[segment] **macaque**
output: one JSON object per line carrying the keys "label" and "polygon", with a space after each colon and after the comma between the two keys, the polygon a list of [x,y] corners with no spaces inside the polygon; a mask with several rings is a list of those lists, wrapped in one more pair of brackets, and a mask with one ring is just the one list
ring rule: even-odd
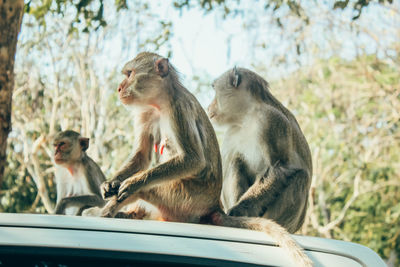
{"label": "macaque", "polygon": [[105,181],[105,177],[100,168],[85,152],[89,146],[89,138],[82,137],[76,132],[68,130],[57,134],[54,139],[54,146],[55,150],[54,159],[56,169],[55,174],[55,178],[57,189],[57,195],[56,214],[75,215],[81,215],[83,210],[92,207],[103,207],[105,202],[102,197],[100,188],[101,184]]}
{"label": "macaque", "polygon": [[286,108],[270,93],[268,84],[262,77],[247,69],[235,68],[226,72],[213,82],[215,97],[208,109],[209,117],[214,125],[224,127],[225,135],[221,148],[223,165],[223,183],[221,199],[226,212],[232,216],[264,217],[273,220],[283,226],[291,233],[296,232],[303,224],[306,212],[308,196],[312,175],[312,165],[311,154],[306,140],[293,114]]}
{"label": "macaque", "polygon": [[310,260],[283,227],[267,219],[227,216],[222,209],[220,202],[220,197],[222,185],[222,168],[219,148],[215,133],[206,113],[193,95],[180,83],[177,72],[167,59],[153,53],[144,52],[139,54],[125,65],[122,72],[126,77],[118,87],[119,98],[123,104],[133,107],[135,122],[135,135],[134,155],[127,165],[122,168],[111,181],[105,182],[102,187],[103,197],[111,197],[103,209],[103,217],[114,217],[123,206],[141,199],[157,207],[161,215],[161,220],[178,222],[205,223],[223,226],[237,227],[262,231],[272,236],[278,244],[288,251],[298,265],[305,266],[311,266]]}

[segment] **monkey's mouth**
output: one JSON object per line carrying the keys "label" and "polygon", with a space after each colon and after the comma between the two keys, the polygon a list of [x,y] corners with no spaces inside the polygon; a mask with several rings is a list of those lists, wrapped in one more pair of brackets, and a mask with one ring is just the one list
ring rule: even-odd
{"label": "monkey's mouth", "polygon": [[56,164],[60,164],[64,163],[64,160],[62,159],[54,159]]}
{"label": "monkey's mouth", "polygon": [[64,160],[61,154],[60,153],[56,153],[54,157],[54,159],[55,163],[60,164],[64,162]]}
{"label": "monkey's mouth", "polygon": [[133,97],[129,96],[120,96],[120,99],[123,104],[129,104],[133,102]]}
{"label": "monkey's mouth", "polygon": [[134,98],[131,94],[121,94],[119,95],[120,101],[124,104],[131,104],[133,102]]}

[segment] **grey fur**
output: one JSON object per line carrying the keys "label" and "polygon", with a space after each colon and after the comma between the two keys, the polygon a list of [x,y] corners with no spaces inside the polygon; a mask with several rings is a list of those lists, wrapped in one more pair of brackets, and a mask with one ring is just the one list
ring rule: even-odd
{"label": "grey fur", "polygon": [[235,68],[226,72],[214,81],[213,86],[216,91],[216,96],[209,108],[209,114],[216,125],[224,126],[226,132],[222,148],[224,179],[221,199],[228,214],[235,216],[244,216],[271,218],[289,230],[290,234],[295,232],[302,226],[306,214],[308,194],[311,182],[312,172],[311,154],[306,140],[293,114],[286,108],[270,93],[268,84],[262,77],[247,69]]}
{"label": "grey fur", "polygon": [[[105,197],[112,196],[104,208],[102,215],[106,217],[133,217],[129,215],[122,215],[118,212],[122,207],[139,199],[145,200],[159,209],[163,220],[181,222],[206,223],[259,230],[267,233],[276,239],[277,243],[287,250],[297,264],[303,266],[311,266],[310,261],[290,236],[285,229],[270,220],[255,218],[232,217],[225,214],[222,209],[220,202],[220,197],[222,185],[222,168],[218,142],[212,126],[205,112],[194,96],[180,83],[176,72],[172,66],[168,63],[169,72],[165,75],[159,76],[154,75],[154,67],[149,69],[150,64],[154,64],[154,58],[159,59],[158,55],[151,53],[141,53],[133,60],[127,63],[128,70],[123,70],[123,73],[136,72],[137,78],[130,75],[119,85],[119,93],[121,101],[136,108],[135,143],[134,156],[129,162],[111,181],[104,183],[103,192]],[[149,165],[156,153],[151,151],[154,144],[166,144],[164,154],[158,157],[154,166]]]}
{"label": "grey fur", "polygon": [[[61,142],[67,142],[70,144],[68,148],[61,152],[62,154],[62,162],[56,163],[57,202],[56,207],[56,214],[65,214],[67,208],[76,207],[76,212],[72,215],[81,215],[83,210],[92,207],[101,207],[104,205],[104,201],[101,196],[100,186],[105,181],[105,177],[100,168],[86,153],[87,146],[83,147],[81,141],[84,140],[86,145],[89,139],[83,138],[76,132],[68,130],[63,132],[58,133],[54,139],[54,144],[56,148],[56,153]],[[68,174],[68,168],[72,170],[78,170],[78,174]],[[81,181],[82,178],[87,180],[85,181]],[[83,170],[83,177],[78,175],[82,175]]]}

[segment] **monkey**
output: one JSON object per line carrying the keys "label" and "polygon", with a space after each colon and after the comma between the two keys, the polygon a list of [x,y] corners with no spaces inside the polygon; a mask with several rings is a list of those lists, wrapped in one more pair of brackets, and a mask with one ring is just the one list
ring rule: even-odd
{"label": "monkey", "polygon": [[215,96],[208,108],[208,116],[216,127],[220,126],[225,132],[221,148],[223,171],[223,182],[221,200],[228,215],[236,216],[262,217],[271,219],[283,226],[291,233],[296,232],[302,225],[304,221],[307,207],[308,195],[312,177],[312,161],[309,146],[294,115],[286,108],[271,94],[268,83],[257,74],[247,69],[236,67],[227,71],[215,80],[212,85],[215,91]]}
{"label": "monkey", "polygon": [[54,138],[54,160],[56,169],[55,174],[57,197],[55,212],[56,214],[75,215],[81,215],[84,210],[91,207],[103,207],[105,202],[102,197],[100,187],[102,183],[106,180],[104,175],[100,168],[85,152],[89,146],[89,138],[83,137],[75,131],[68,130],[58,133]]}
{"label": "monkey", "polygon": [[[158,220],[163,221],[163,220],[158,211],[158,209],[146,202],[138,199],[138,201],[129,205],[125,206],[123,211],[119,211],[113,218],[128,219],[151,220]],[[82,216],[91,217],[101,217],[102,213],[102,207],[94,207],[86,209],[82,212]]]}
{"label": "monkey", "polygon": [[[222,226],[236,227],[263,231],[273,237],[279,245],[288,251],[296,263],[302,266],[312,266],[311,261],[283,227],[268,219],[243,217],[233,217],[225,214],[221,205],[220,197],[222,185],[222,166],[219,148],[215,132],[205,111],[194,96],[183,85],[179,79],[178,72],[168,59],[154,53],[142,52],[124,66],[122,72],[126,77],[118,87],[118,94],[121,101],[124,105],[132,107],[135,124],[135,141],[133,157],[129,161],[111,180],[103,183],[102,188],[103,197],[110,199],[101,212],[103,217],[114,217],[123,206],[138,200],[143,200],[153,205],[159,210],[162,220],[167,221],[210,224]],[[155,158],[156,162],[151,167],[151,162]]]}

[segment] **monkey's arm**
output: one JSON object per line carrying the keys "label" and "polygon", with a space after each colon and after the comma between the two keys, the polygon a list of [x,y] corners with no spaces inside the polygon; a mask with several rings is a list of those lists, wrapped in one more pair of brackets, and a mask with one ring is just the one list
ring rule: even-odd
{"label": "monkey's arm", "polygon": [[175,112],[176,124],[172,126],[175,130],[177,143],[176,148],[180,153],[180,154],[161,164],[147,171],[140,172],[132,177],[127,179],[122,183],[118,192],[118,201],[122,201],[130,195],[140,190],[146,189],[162,183],[168,182],[176,179],[193,178],[197,176],[200,172],[206,168],[206,164],[204,152],[200,139],[200,135],[196,126],[191,124],[196,120],[189,122],[185,116],[183,111],[179,112]]}
{"label": "monkey's arm", "polygon": [[264,118],[268,122],[262,130],[262,134],[260,140],[260,148],[266,161],[270,165],[267,170],[241,197],[238,202],[229,212],[230,215],[241,216],[250,215],[249,212],[255,213],[251,216],[259,216],[267,206],[274,202],[277,198],[291,182],[293,178],[303,173],[303,170],[287,166],[290,158],[294,152],[292,141],[292,131],[290,123],[283,113],[275,109],[269,109]]}
{"label": "monkey's arm", "polygon": [[122,201],[132,194],[136,193],[140,190],[144,190],[163,183],[169,182],[173,180],[187,178],[194,178],[205,166],[205,162],[201,160],[197,157],[177,156],[168,161],[153,168],[147,171],[142,172],[137,174],[121,183],[118,193],[118,202]]}
{"label": "monkey's arm", "polygon": [[141,127],[139,132],[138,141],[136,146],[134,155],[128,163],[109,181],[104,182],[101,188],[103,198],[107,198],[116,194],[117,194],[121,183],[129,177],[143,170],[147,169],[150,164],[152,156],[151,149],[153,145],[154,141],[154,137],[150,133],[150,129],[147,127]]}
{"label": "monkey's arm", "polygon": [[273,203],[276,199],[294,180],[299,179],[303,180],[307,178],[307,174],[305,170],[292,168],[286,168],[282,166],[274,166],[269,168],[263,177],[255,183],[242,195],[237,204],[230,209],[228,213],[233,216],[260,216],[264,213],[266,208]]}
{"label": "monkey's arm", "polygon": [[127,178],[138,172],[147,168],[149,164],[150,160],[149,152],[148,147],[151,147],[150,143],[149,145],[145,146],[144,146],[138,151],[136,153],[126,165],[114,176],[113,180],[117,180],[121,182],[125,180]]}
{"label": "monkey's arm", "polygon": [[62,214],[64,213],[66,208],[70,206],[76,206],[80,208],[85,207],[102,206],[104,205],[104,201],[100,196],[92,195],[82,195],[80,196],[76,196],[66,197],[60,200],[60,201],[56,206],[56,214]]}

